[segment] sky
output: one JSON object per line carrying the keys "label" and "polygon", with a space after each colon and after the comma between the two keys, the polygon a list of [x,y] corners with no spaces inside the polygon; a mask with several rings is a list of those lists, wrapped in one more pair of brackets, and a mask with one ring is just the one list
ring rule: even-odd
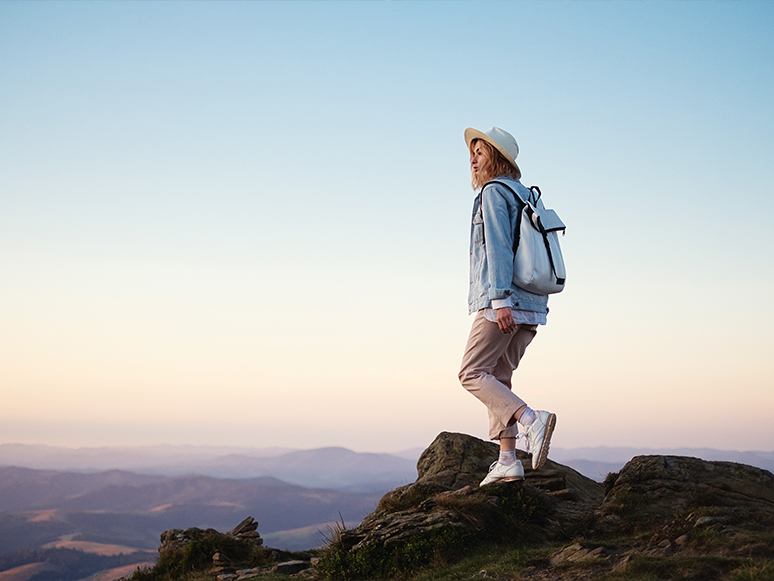
{"label": "sky", "polygon": [[503,127],[519,141],[523,183],[537,186],[568,227],[562,242],[568,274],[566,290],[549,298],[550,314],[514,375],[514,390],[532,407],[557,413],[554,446],[712,447],[730,450],[774,450],[773,288],[774,2],[63,2],[0,2],[0,443],[96,446],[171,444],[306,447],[343,446],[359,451],[388,452],[429,445],[441,430],[487,437],[486,408],[458,385],[457,372],[472,319],[467,312],[469,224],[473,198],[463,129]]}

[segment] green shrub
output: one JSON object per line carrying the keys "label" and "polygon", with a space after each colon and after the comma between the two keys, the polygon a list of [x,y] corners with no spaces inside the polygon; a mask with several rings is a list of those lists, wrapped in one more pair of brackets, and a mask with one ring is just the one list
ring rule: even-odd
{"label": "green shrub", "polygon": [[377,579],[406,577],[429,565],[437,567],[445,565],[457,559],[474,539],[471,531],[451,528],[413,536],[403,543],[389,546],[367,545],[356,550],[332,550],[325,553],[316,569],[323,579]]}

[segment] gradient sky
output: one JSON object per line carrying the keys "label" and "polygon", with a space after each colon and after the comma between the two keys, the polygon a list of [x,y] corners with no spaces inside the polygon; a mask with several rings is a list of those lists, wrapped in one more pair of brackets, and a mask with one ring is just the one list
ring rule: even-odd
{"label": "gradient sky", "polygon": [[773,290],[774,2],[41,2],[0,2],[0,441],[85,446],[159,443],[313,447],[339,445],[362,451],[393,451],[429,444],[442,429],[486,437],[486,409],[459,386],[456,375],[471,321],[467,314],[468,240],[472,199],[463,129],[501,126],[518,139],[524,183],[541,185],[546,201],[569,226],[563,244],[568,271],[567,289],[550,300],[551,313],[514,377],[515,390],[533,407],[558,413],[555,446],[705,446],[725,449],[774,450]]}

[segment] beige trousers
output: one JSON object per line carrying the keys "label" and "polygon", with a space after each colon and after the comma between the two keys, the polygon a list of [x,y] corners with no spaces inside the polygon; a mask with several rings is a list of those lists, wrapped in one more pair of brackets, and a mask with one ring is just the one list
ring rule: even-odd
{"label": "beige trousers", "polygon": [[487,407],[489,418],[489,437],[493,440],[516,437],[517,433],[514,417],[514,413],[526,403],[511,391],[511,378],[527,348],[537,332],[536,325],[519,325],[511,335],[502,333],[497,324],[486,319],[482,309],[475,316],[463,358],[459,378],[462,386],[481,401]]}

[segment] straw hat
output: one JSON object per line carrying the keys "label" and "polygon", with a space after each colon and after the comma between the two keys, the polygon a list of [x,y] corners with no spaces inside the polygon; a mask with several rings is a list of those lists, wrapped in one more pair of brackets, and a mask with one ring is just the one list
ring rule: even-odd
{"label": "straw hat", "polygon": [[514,137],[509,133],[497,127],[492,127],[488,132],[482,132],[473,128],[469,127],[464,132],[465,141],[469,148],[472,141],[476,139],[481,139],[487,142],[497,149],[515,169],[517,174],[517,178],[521,178],[521,172],[515,160],[519,152],[519,147]]}

